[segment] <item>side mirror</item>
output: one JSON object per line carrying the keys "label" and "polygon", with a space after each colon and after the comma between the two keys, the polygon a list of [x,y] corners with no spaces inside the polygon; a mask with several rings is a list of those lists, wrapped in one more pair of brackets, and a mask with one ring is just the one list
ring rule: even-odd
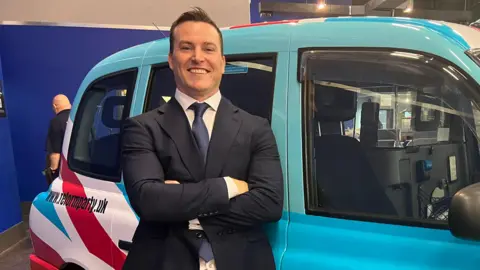
{"label": "side mirror", "polygon": [[457,192],[453,197],[450,205],[448,221],[451,233],[456,237],[468,240],[473,240],[480,241],[480,182],[466,187]]}

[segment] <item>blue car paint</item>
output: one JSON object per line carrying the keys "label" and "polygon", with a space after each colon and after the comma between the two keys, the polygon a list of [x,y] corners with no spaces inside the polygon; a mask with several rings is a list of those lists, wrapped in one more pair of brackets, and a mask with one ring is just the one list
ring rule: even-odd
{"label": "blue car paint", "polygon": [[438,22],[421,19],[410,18],[392,17],[353,17],[351,18],[327,18],[325,22],[342,22],[353,23],[357,22],[359,23],[364,22],[368,23],[374,22],[396,24],[404,25],[409,26],[415,26],[423,28],[432,31],[437,32],[457,43],[462,46],[465,50],[469,47],[468,43],[464,40],[462,36],[457,33],[451,28],[445,25]]}
{"label": "blue car paint", "polygon": [[282,269],[381,269],[472,269],[478,269],[480,247],[478,243],[461,240],[452,236],[448,230],[430,229],[387,224],[379,224],[371,222],[364,222],[323,217],[294,213],[290,213],[290,223],[288,231],[288,250],[283,261]]}

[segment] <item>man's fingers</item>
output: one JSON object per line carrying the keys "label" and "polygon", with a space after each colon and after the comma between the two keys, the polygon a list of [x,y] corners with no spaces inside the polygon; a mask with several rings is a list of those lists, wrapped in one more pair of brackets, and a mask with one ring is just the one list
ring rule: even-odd
{"label": "man's fingers", "polygon": [[233,180],[237,187],[239,194],[242,194],[248,192],[249,190],[248,184],[245,181],[234,179]]}
{"label": "man's fingers", "polygon": [[165,184],[180,184],[178,181],[174,180],[165,180]]}

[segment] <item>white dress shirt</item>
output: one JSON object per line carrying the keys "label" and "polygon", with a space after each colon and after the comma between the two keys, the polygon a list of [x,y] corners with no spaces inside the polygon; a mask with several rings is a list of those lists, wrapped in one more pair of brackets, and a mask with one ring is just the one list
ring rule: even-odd
{"label": "white dress shirt", "polygon": [[[211,138],[215,117],[222,97],[219,90],[218,92],[212,96],[204,101],[203,102],[208,104],[209,106],[203,115],[203,119],[209,134],[209,138]],[[193,104],[198,101],[191,97],[185,94],[177,89],[175,95],[176,99],[183,109],[189,121],[190,127],[192,127],[195,115],[193,110],[188,108]],[[228,192],[228,198],[230,199],[238,195],[238,191],[237,187],[233,181],[230,177],[224,177],[226,184]],[[215,265],[214,260],[210,262],[206,263],[200,257],[200,270],[209,269],[216,269]],[[203,229],[198,219],[194,219],[189,221],[189,229],[192,230],[203,230]]]}

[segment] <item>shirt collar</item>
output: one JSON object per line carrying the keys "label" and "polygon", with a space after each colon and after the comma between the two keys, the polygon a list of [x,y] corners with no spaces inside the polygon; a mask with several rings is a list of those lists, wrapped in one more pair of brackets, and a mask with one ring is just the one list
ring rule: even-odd
{"label": "shirt collar", "polygon": [[[176,89],[175,96],[176,99],[179,103],[185,112],[193,103],[198,102],[198,101],[191,97]],[[221,95],[220,91],[217,91],[216,93],[204,101],[204,103],[207,103],[213,110],[217,111],[219,104],[221,100]]]}
{"label": "shirt collar", "polygon": [[63,113],[68,113],[72,110],[70,109],[65,109],[61,111],[56,114],[59,115]]}

